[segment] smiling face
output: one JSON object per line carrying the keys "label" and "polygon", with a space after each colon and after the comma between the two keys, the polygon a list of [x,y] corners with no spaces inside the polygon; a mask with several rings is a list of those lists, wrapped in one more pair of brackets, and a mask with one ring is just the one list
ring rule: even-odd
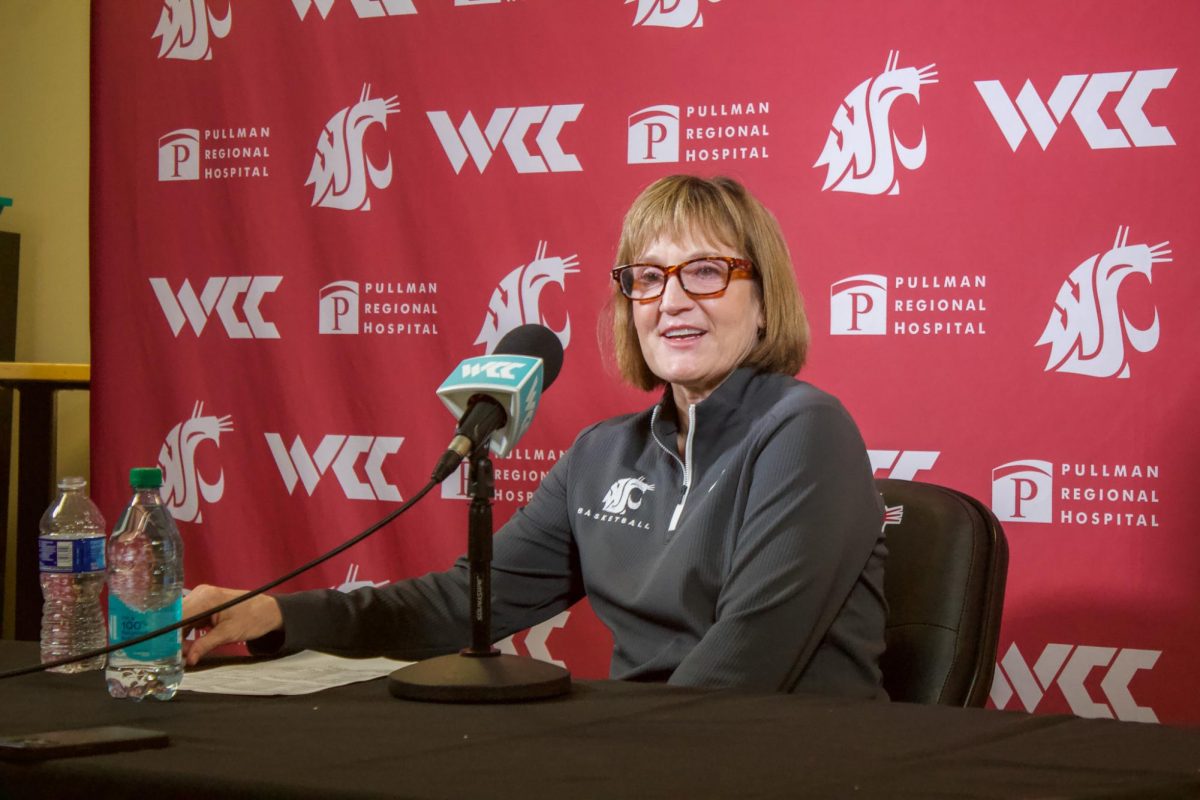
{"label": "smiling face", "polygon": [[[671,384],[676,404],[682,412],[688,404],[700,402],[743,362],[757,342],[759,330],[765,326],[757,282],[749,280],[732,280],[722,296],[695,299],[684,293],[676,273],[669,279],[661,297],[646,303],[630,301],[633,320],[645,361],[654,375]],[[641,253],[638,262],[669,266],[702,256],[720,255],[742,257],[734,248],[694,236],[671,238],[659,236]]]}

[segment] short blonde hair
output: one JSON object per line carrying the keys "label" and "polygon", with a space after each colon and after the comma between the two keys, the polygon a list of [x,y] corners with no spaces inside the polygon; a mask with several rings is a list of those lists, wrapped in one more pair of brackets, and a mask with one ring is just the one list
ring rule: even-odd
{"label": "short blonde hair", "polygon": [[[632,263],[661,235],[676,239],[700,239],[737,248],[755,267],[754,279],[761,301],[765,324],[758,341],[741,365],[755,367],[762,371],[795,375],[805,363],[809,336],[808,325],[787,246],[775,217],[739,183],[727,177],[703,178],[681,174],[660,179],[649,186],[634,200],[624,219],[617,254],[617,265]],[[631,312],[631,302],[614,282],[608,309],[617,366],[624,381],[647,391],[665,382],[651,371],[642,353]]]}

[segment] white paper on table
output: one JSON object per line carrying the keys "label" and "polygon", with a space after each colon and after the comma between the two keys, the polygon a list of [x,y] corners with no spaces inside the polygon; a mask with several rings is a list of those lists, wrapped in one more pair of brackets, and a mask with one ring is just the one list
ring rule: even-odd
{"label": "white paper on table", "polygon": [[414,663],[380,657],[360,659],[345,658],[312,651],[304,651],[278,659],[215,667],[200,671],[185,673],[179,688],[186,691],[239,695],[296,695],[313,693],[338,686],[365,681],[384,676],[397,669]]}

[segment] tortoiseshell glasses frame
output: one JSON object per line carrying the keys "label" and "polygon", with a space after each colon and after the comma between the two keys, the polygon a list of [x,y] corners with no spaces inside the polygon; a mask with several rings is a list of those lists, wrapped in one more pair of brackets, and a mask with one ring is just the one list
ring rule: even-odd
{"label": "tortoiseshell glasses frame", "polygon": [[647,303],[660,298],[671,275],[678,274],[681,288],[693,299],[720,297],[726,290],[731,280],[753,277],[753,263],[746,259],[727,256],[703,256],[670,266],[642,263],[629,264],[614,268],[611,273],[625,297],[640,303]]}

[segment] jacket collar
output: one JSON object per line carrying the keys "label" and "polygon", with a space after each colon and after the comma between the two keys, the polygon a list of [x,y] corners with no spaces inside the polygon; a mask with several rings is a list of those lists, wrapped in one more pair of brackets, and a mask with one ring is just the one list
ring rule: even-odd
{"label": "jacket collar", "polygon": [[[744,402],[752,379],[758,371],[752,367],[741,367],[736,369],[702,401],[696,405],[696,425],[699,430],[704,430],[709,437],[713,434],[711,429],[722,430],[734,426],[745,411]],[[657,413],[653,415],[655,433],[662,437],[673,437],[678,431],[675,406],[671,385],[666,384],[662,397],[657,405]]]}

